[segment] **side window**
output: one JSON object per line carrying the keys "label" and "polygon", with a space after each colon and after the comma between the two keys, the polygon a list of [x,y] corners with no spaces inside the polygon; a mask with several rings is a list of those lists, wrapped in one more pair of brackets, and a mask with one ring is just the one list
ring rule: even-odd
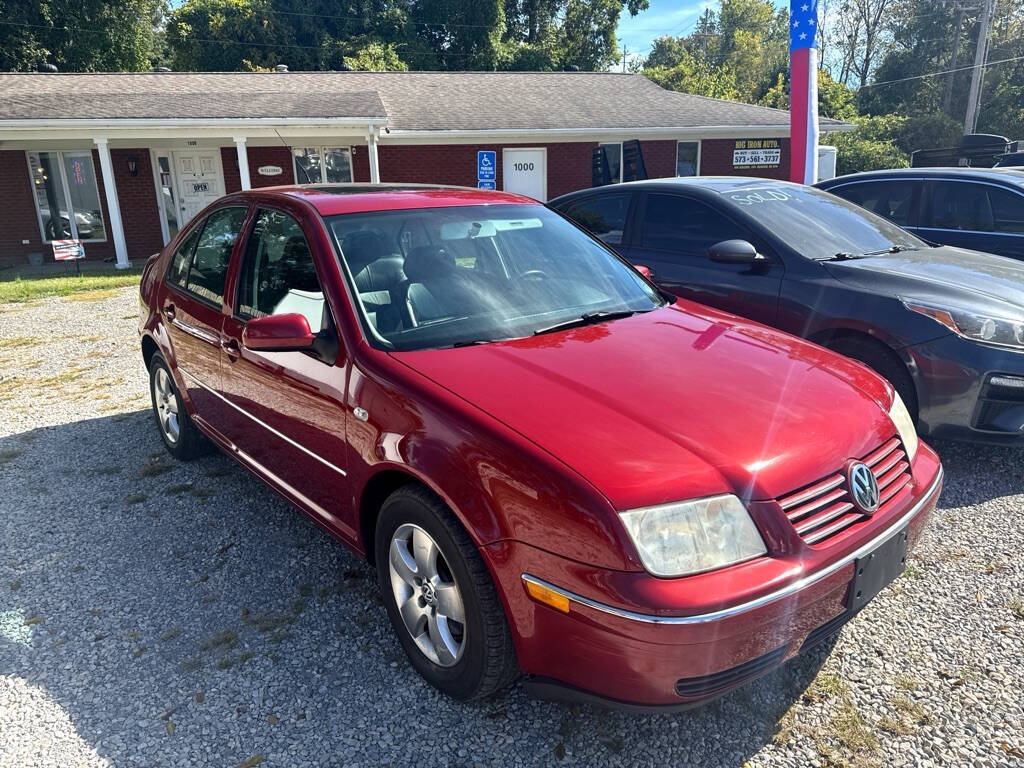
{"label": "side window", "polygon": [[203,226],[199,225],[190,234],[185,237],[172,257],[167,276],[167,281],[175,286],[184,288],[196,242]]}
{"label": "side window", "polygon": [[738,238],[749,238],[742,230],[705,203],[685,197],[662,194],[648,194],[643,219],[642,246],[663,250],[703,253],[710,246],[723,240]]}
{"label": "side window", "polygon": [[630,194],[622,193],[595,196],[571,205],[565,212],[568,217],[609,245],[621,245],[630,199]]}
{"label": "side window", "polygon": [[990,188],[989,196],[993,211],[994,227],[995,232],[1024,234],[1024,194],[1017,193],[1009,190]]}
{"label": "side window", "polygon": [[985,232],[992,232],[995,225],[992,205],[988,190],[998,191],[985,185],[966,182],[939,182],[933,185],[928,215],[929,226],[936,228]]}
{"label": "side window", "polygon": [[273,210],[260,210],[257,215],[246,248],[240,272],[236,314],[246,319],[278,314],[298,313],[306,317],[314,334],[328,326],[324,294],[316,273],[310,248],[297,220],[282,212]]}
{"label": "side window", "polygon": [[890,180],[846,185],[834,190],[834,193],[860,206],[901,226],[911,226],[912,220],[914,191],[917,182],[910,180]]}
{"label": "side window", "polygon": [[248,210],[242,207],[231,207],[216,211],[209,216],[203,225],[187,277],[186,290],[214,303],[221,303],[231,254]]}

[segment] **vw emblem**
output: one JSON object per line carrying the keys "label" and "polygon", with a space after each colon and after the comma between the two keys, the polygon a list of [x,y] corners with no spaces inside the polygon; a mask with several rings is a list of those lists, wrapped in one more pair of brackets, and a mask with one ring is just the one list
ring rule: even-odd
{"label": "vw emblem", "polygon": [[856,506],[866,515],[871,515],[879,508],[879,490],[876,478],[870,467],[861,462],[852,462],[848,470],[848,482],[852,498]]}

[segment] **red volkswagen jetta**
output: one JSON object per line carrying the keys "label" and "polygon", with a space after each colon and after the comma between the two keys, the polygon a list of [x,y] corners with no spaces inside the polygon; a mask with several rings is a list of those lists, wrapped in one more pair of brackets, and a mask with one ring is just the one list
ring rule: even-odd
{"label": "red volkswagen jetta", "polygon": [[207,438],[376,567],[390,620],[413,665],[431,684],[459,699],[484,696],[525,674],[537,694],[645,707],[685,706],[720,695],[832,634],[900,572],[939,493],[942,471],[934,451],[918,441],[905,409],[888,384],[863,366],[802,340],[719,311],[667,297],[604,246],[544,206],[514,195],[448,188],[312,186],[246,192],[225,196],[198,216],[145,268],[140,331],[157,423],[168,450],[182,460],[197,455]]}

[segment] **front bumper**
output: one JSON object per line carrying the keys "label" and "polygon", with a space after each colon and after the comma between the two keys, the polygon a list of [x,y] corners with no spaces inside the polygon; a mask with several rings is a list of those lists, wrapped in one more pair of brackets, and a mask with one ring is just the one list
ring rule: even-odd
{"label": "front bumper", "polygon": [[[752,680],[835,633],[853,614],[847,607],[847,595],[857,560],[891,537],[905,530],[910,548],[916,543],[941,490],[942,468],[935,462],[926,487],[914,495],[914,501],[873,533],[870,539],[823,565],[803,573],[797,565],[787,583],[753,599],[690,615],[666,615],[622,607],[629,598],[620,587],[627,575],[595,571],[525,545],[505,541],[487,548],[509,609],[521,667],[531,676],[527,685],[534,693],[550,698],[598,703],[639,711],[683,709],[706,702]],[[530,600],[523,586],[530,580],[544,584],[569,600],[568,614]],[[675,580],[656,579],[645,574],[628,574],[646,581],[645,589],[667,590]],[[607,595],[607,601],[586,597],[585,593]],[[718,575],[727,582],[730,577],[724,570]],[[548,580],[534,574],[546,573]]]}
{"label": "front bumper", "polygon": [[926,436],[986,443],[1024,445],[1024,387],[1003,386],[993,382],[995,376],[1024,382],[1024,352],[989,346],[952,334],[926,343],[906,348],[905,353],[911,358],[919,401],[919,431]]}

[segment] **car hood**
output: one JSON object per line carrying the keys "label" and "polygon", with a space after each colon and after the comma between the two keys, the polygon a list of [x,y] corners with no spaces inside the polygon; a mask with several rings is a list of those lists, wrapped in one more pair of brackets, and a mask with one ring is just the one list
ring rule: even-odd
{"label": "car hood", "polygon": [[623,319],[524,339],[462,348],[393,353],[394,357],[517,431],[579,473],[621,509],[721,493],[736,493],[747,499],[772,499],[840,469],[848,458],[864,456],[896,432],[885,411],[891,401],[890,387],[865,367],[798,338],[728,314],[680,301],[675,305]]}
{"label": "car hood", "polygon": [[936,247],[824,264],[829,272],[838,279],[878,290],[884,289],[901,296],[950,300],[973,307],[975,302],[1011,304],[1018,308],[1024,307],[1024,262],[987,253],[947,246]]}

